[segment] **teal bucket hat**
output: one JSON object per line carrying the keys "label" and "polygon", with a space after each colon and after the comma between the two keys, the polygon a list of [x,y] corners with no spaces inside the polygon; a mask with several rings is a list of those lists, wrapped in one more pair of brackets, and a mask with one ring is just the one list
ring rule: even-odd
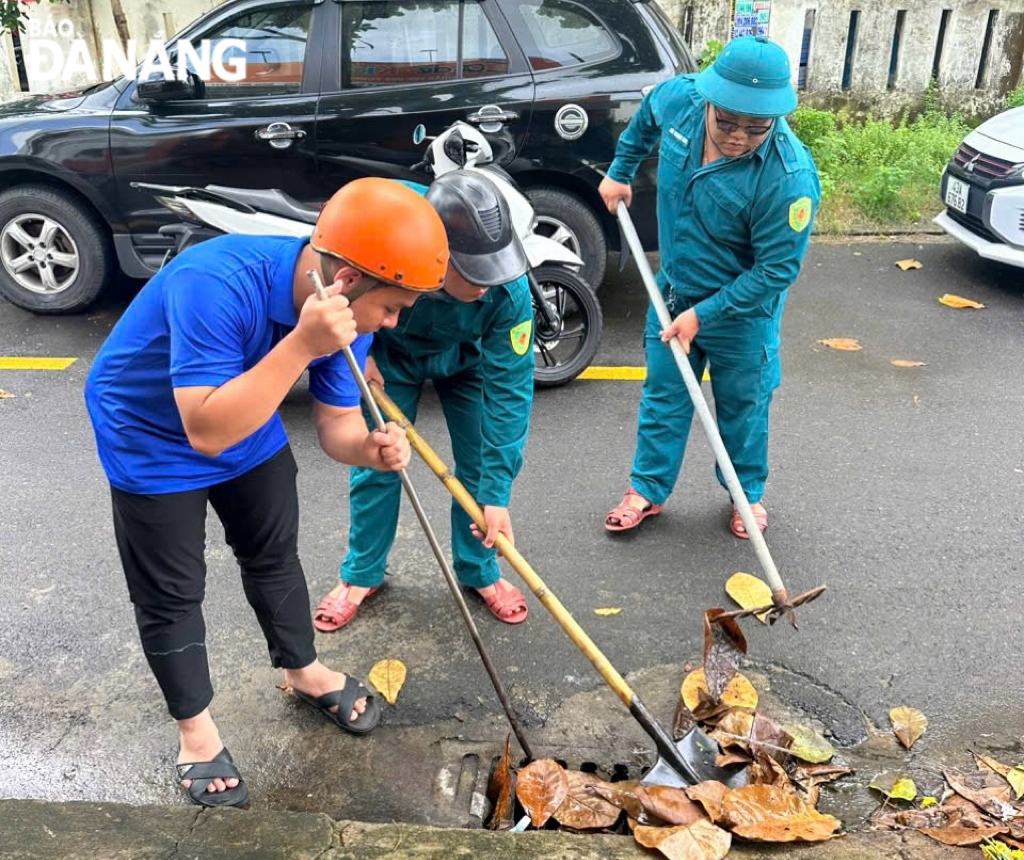
{"label": "teal bucket hat", "polygon": [[708,101],[724,110],[741,115],[770,118],[785,116],[797,107],[797,95],[791,84],[789,61],[784,49],[764,36],[745,36],[733,40],[724,47],[711,65],[696,78],[696,90]]}

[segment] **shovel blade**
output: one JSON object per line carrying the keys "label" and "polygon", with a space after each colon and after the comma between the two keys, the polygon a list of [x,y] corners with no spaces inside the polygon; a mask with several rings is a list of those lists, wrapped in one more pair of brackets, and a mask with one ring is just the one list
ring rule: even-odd
{"label": "shovel blade", "polygon": [[737,788],[747,784],[749,778],[744,766],[726,768],[714,764],[719,751],[718,744],[701,729],[695,725],[680,739],[674,742],[674,746],[685,769],[683,773],[660,755],[655,765],[641,779],[642,785],[657,785],[682,788],[701,782],[712,780],[720,782],[731,788]]}

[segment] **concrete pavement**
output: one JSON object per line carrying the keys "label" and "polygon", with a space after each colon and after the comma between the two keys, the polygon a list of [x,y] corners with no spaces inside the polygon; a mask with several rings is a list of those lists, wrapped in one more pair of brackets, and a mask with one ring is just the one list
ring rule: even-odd
{"label": "concrete pavement", "polygon": [[[0,800],[0,857],[4,860],[34,860],[53,857],[68,860],[275,860],[454,860],[458,858],[486,858],[490,860],[627,860],[662,856],[639,846],[629,836],[581,834],[547,831],[516,834],[398,824],[372,824],[332,819],[326,815],[267,810],[256,813],[239,810],[204,811],[189,807]],[[737,860],[767,860],[799,854],[805,860],[927,860],[956,860],[980,857],[978,850],[943,847],[918,833],[856,833],[813,846],[736,844],[728,856]]]}

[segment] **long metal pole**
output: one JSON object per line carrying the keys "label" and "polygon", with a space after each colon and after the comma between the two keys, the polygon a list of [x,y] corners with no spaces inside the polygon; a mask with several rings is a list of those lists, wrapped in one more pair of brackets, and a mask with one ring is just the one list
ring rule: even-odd
{"label": "long metal pole", "polygon": [[[532,761],[534,756],[510,704],[509,700],[489,657],[456,578],[439,543],[405,469],[399,471],[400,480],[436,558],[483,663],[513,731],[525,755]],[[361,396],[379,430],[386,430],[386,423],[375,401],[360,367],[350,347],[343,347],[343,353],[359,388]],[[311,268],[306,275],[312,283],[319,299],[324,300],[328,298],[325,288],[317,272]]]}

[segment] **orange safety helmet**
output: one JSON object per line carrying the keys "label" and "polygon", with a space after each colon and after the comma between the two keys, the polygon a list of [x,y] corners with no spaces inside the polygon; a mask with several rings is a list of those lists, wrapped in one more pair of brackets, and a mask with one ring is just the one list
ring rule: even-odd
{"label": "orange safety helmet", "polygon": [[449,251],[445,228],[437,212],[423,196],[405,185],[390,179],[367,177],[351,181],[334,194],[324,206],[316,222],[311,241],[314,250],[343,260],[372,277],[395,286],[419,292],[435,291],[443,285],[448,267]]}

